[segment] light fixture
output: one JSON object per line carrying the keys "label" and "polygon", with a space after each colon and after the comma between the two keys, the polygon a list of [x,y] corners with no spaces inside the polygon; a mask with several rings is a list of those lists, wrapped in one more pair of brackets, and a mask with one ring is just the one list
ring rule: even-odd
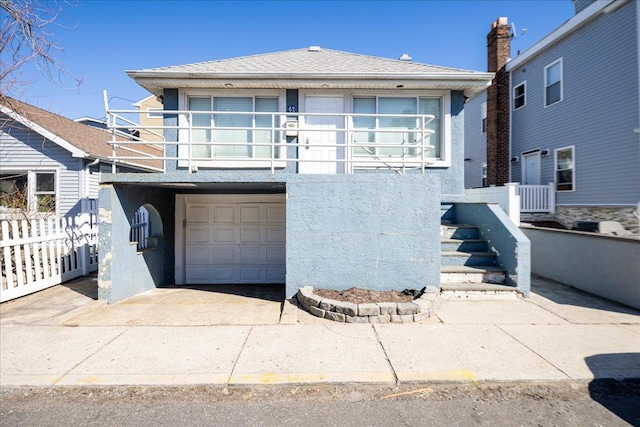
{"label": "light fixture", "polygon": [[519,160],[519,158],[517,157],[512,157],[511,160],[512,163],[517,163]]}

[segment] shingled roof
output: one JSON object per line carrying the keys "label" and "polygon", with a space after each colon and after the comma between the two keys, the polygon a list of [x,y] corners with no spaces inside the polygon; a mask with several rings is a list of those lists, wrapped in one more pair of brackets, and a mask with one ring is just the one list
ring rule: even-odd
{"label": "shingled roof", "polygon": [[[9,97],[2,97],[0,101],[0,111],[13,120],[18,122],[71,152],[74,157],[100,159],[105,160],[112,155],[112,148],[108,143],[111,139],[110,133],[100,129],[80,123],[62,116]],[[161,162],[136,161],[137,166],[161,167]],[[7,128],[12,125],[4,120],[0,122],[0,128]],[[162,156],[161,150],[154,149],[156,156]]]}
{"label": "shingled roof", "polygon": [[474,94],[485,89],[490,84],[493,74],[489,73],[437,66],[413,62],[409,60],[389,59],[322,48],[313,47],[183,65],[128,71],[126,73],[141,85],[157,95],[162,94],[162,88],[170,87],[227,87],[231,84],[235,88],[320,88],[328,82],[331,88],[394,88],[401,84],[404,88],[427,89],[449,89],[468,90]]}

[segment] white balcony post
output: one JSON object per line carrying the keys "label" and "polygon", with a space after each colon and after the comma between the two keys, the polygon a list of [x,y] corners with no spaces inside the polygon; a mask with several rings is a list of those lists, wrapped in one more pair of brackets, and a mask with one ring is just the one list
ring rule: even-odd
{"label": "white balcony post", "polygon": [[555,214],[556,206],[556,182],[552,182],[548,184],[548,204],[549,212],[553,214]]}
{"label": "white balcony post", "polygon": [[518,194],[518,183],[506,183],[505,186],[507,189],[507,203],[506,201],[508,211],[507,213],[510,218],[515,225],[520,226],[520,197]]}

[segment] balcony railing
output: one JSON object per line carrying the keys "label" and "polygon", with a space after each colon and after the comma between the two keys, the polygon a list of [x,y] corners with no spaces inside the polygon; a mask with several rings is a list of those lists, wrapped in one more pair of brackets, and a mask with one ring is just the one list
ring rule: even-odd
{"label": "balcony railing", "polygon": [[[136,110],[111,110],[107,109],[107,124],[112,133],[111,141],[114,170],[117,163],[132,163],[152,160],[166,162],[173,161],[190,172],[203,168],[243,168],[270,169],[272,173],[278,168],[283,168],[292,163],[307,166],[316,164],[322,173],[352,173],[355,169],[386,168],[402,173],[407,169],[421,169],[424,174],[425,167],[443,160],[444,146],[440,141],[433,141],[435,131],[429,126],[436,118],[432,115],[404,114],[345,114],[262,112],[201,111],[167,110],[153,114],[159,116],[157,125],[139,125],[134,119],[147,112]],[[124,131],[135,136],[129,139],[120,137]],[[363,127],[355,124],[368,123]]]}

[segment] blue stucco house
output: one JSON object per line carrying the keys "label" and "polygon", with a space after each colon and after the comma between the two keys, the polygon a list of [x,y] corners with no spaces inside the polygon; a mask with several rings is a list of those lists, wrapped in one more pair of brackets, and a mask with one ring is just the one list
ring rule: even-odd
{"label": "blue stucco house", "polygon": [[492,87],[466,104],[465,127],[465,187],[470,188],[503,184],[509,182],[519,183],[528,194],[523,193],[523,219],[531,221],[554,220],[570,228],[574,221],[617,221],[629,230],[638,233],[638,208],[640,201],[640,37],[640,5],[637,1],[617,0],[574,0],[575,15],[528,49],[510,59],[510,27],[505,18],[494,23],[491,31],[498,34],[497,41],[489,46],[488,56],[497,58],[493,71],[497,76]]}
{"label": "blue stucco house", "polygon": [[[407,54],[396,60],[313,47],[185,65],[129,71],[128,75],[163,102],[162,125],[149,129],[162,137],[164,168],[162,173],[136,174],[116,173],[104,176],[100,196],[100,297],[114,302],[156,286],[284,283],[286,296],[291,297],[303,286],[337,289],[356,287],[384,290],[440,286],[441,264],[441,220],[453,221],[454,205],[465,201],[463,171],[464,101],[485,90],[494,74],[414,63]],[[148,245],[142,250],[131,238],[132,219],[142,206],[149,212]],[[133,128],[126,111],[107,111],[111,129]],[[135,144],[117,144],[130,150],[129,156],[114,156],[116,160],[146,159]]]}

